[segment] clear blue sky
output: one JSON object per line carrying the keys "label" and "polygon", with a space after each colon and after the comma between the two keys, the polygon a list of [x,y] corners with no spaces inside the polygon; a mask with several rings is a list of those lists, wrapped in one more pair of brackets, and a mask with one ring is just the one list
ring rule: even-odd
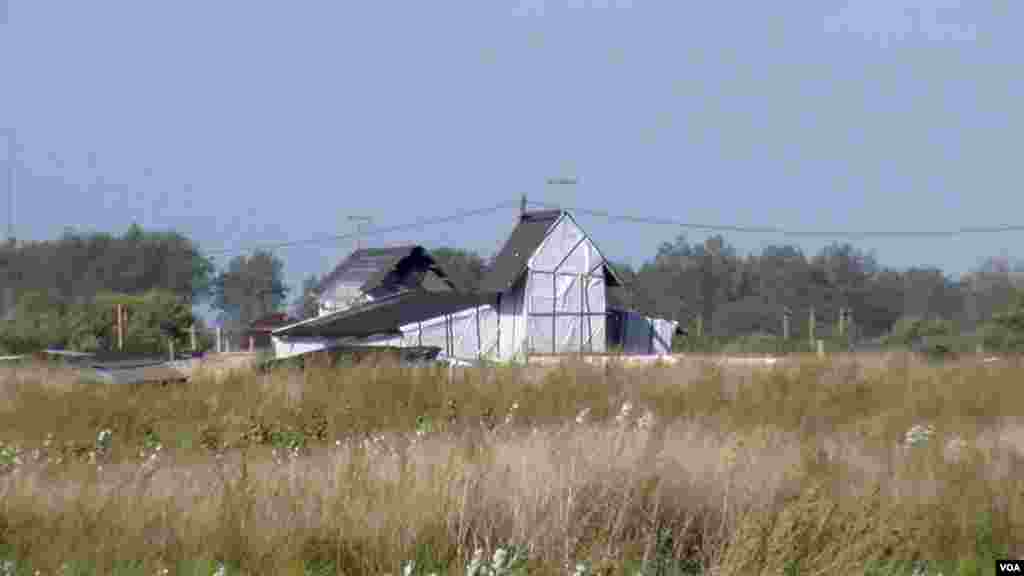
{"label": "clear blue sky", "polygon": [[[497,204],[526,192],[531,198],[628,214],[732,225],[769,225],[800,229],[925,229],[1024,223],[1024,199],[1019,181],[1024,91],[1024,2],[883,0],[752,2],[617,1],[613,0],[264,1],[0,0],[0,127],[15,128],[19,144],[16,219],[20,238],[53,239],[65,226],[122,233],[133,219],[146,227],[179,229],[209,250],[350,232],[349,215],[371,215],[379,226]],[[957,276],[990,255],[1020,256],[1024,232],[943,239],[880,239],[854,242],[893,266],[936,265]],[[366,239],[366,243],[450,244],[491,254],[513,226],[515,209],[451,224]],[[639,265],[678,229],[613,222],[582,215],[577,218],[610,257]],[[329,269],[352,249],[351,242],[281,250],[289,283]],[[743,252],[793,240],[776,236],[725,234]],[[545,186],[552,176],[577,176],[576,187]],[[812,253],[829,241],[810,238],[797,243]]]}

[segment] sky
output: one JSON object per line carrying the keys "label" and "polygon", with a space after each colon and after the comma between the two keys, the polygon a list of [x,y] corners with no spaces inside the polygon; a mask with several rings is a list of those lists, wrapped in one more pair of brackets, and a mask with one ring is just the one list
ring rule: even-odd
{"label": "sky", "polygon": [[[729,226],[766,226],[798,230],[925,230],[1024,224],[1024,196],[1018,190],[1024,71],[1024,3],[1015,1],[877,0],[767,2],[651,0],[262,1],[0,0],[0,128],[15,136],[13,164],[0,134],[0,166],[12,165],[16,184],[13,217],[19,239],[55,239],[65,228],[121,233],[134,221],[146,228],[179,230],[211,251],[328,237],[355,231],[351,216],[371,216],[373,226],[392,226],[527,199],[616,214]],[[889,267],[936,266],[957,277],[989,256],[1023,257],[1024,231],[939,238],[872,238],[853,241]],[[518,206],[449,223],[366,237],[363,246],[409,243],[496,252],[514,225]],[[679,233],[701,242],[710,232],[575,215],[608,258],[638,266]],[[294,292],[304,276],[328,271],[355,247],[349,239],[278,249]],[[835,239],[727,232],[724,237],[744,254],[771,244],[795,243],[811,254]],[[548,178],[576,178],[576,185],[548,185]]]}

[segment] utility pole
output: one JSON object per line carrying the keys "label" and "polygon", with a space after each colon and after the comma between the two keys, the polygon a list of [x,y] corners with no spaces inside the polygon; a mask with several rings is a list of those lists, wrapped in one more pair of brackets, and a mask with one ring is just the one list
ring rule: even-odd
{"label": "utility pole", "polygon": [[361,247],[361,236],[365,224],[372,223],[373,218],[369,216],[356,216],[348,216],[347,220],[351,222],[353,221],[357,222],[356,250],[358,251]]}
{"label": "utility pole", "polygon": [[7,130],[8,149],[7,162],[7,174],[8,202],[7,206],[8,220],[7,226],[8,240],[12,246],[16,245],[16,240],[14,218],[14,202],[16,181],[15,168],[16,145],[15,134],[15,130],[12,128]]}

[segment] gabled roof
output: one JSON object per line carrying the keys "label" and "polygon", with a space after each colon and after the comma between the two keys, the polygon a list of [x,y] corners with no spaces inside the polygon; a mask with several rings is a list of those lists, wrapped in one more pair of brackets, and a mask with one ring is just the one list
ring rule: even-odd
{"label": "gabled roof", "polygon": [[431,288],[442,289],[446,283],[449,290],[455,288],[447,279],[446,273],[436,265],[424,247],[416,245],[382,248],[366,248],[355,251],[339,264],[323,279],[318,287],[318,291],[322,292],[340,281],[357,285],[364,294],[380,286],[391,273],[397,271],[401,263],[408,258],[425,259],[429,262],[429,281]]}
{"label": "gabled roof", "polygon": [[561,210],[525,212],[503,247],[496,257],[481,284],[481,291],[494,293],[508,290],[522,274],[530,257],[542,243],[548,232],[563,214]]}
{"label": "gabled roof", "polygon": [[342,338],[347,337],[363,337],[381,334],[396,333],[400,326],[429,319],[481,305],[494,303],[490,297],[479,294],[443,293],[432,293],[421,290],[415,290],[401,293],[370,302],[356,307],[314,318],[280,328],[272,332],[273,336]]}
{"label": "gabled roof", "polygon": [[[489,269],[481,284],[480,291],[488,293],[502,292],[511,288],[526,270],[528,260],[539,247],[555,225],[562,216],[571,217],[568,213],[562,210],[548,210],[523,213],[520,220]],[[606,260],[605,270],[611,281],[607,285],[618,286],[623,284]]]}

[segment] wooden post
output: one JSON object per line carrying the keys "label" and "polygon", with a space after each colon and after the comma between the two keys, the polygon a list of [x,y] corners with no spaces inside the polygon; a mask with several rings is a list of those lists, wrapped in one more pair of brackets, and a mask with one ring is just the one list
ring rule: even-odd
{"label": "wooden post", "polygon": [[820,358],[824,358],[825,353],[824,352],[824,341],[819,339],[820,340],[816,340],[817,356]]}
{"label": "wooden post", "polygon": [[783,311],[783,340],[788,342],[790,334],[790,319],[791,311],[787,306]]}
{"label": "wooden post", "polygon": [[696,329],[698,338],[703,337],[703,321],[702,314],[698,314],[696,322]]}
{"label": "wooden post", "polygon": [[174,352],[174,343],[173,338],[168,338],[169,355],[170,361],[174,361],[175,357]]}
{"label": "wooden post", "polygon": [[216,329],[216,349],[217,353],[221,353],[223,349],[222,336],[222,332],[221,327],[218,326]]}
{"label": "wooden post", "polygon": [[193,352],[197,350],[196,330],[194,325],[190,325],[190,330],[189,328],[190,336],[190,347]]}
{"label": "wooden post", "polygon": [[250,353],[254,352],[254,337],[250,335],[249,338],[249,351]]}
{"label": "wooden post", "polygon": [[117,304],[115,309],[116,321],[116,330],[117,334],[118,350],[123,350],[123,338],[124,334],[123,325],[123,315],[122,317],[123,308],[121,304]]}
{"label": "wooden post", "polygon": [[810,341],[813,347],[816,343],[815,332],[816,324],[815,311],[813,305],[809,312],[809,317],[808,328]]}
{"label": "wooden post", "polygon": [[844,336],[845,332],[845,308],[841,307],[840,306],[839,313],[838,328],[838,332],[840,337]]}

